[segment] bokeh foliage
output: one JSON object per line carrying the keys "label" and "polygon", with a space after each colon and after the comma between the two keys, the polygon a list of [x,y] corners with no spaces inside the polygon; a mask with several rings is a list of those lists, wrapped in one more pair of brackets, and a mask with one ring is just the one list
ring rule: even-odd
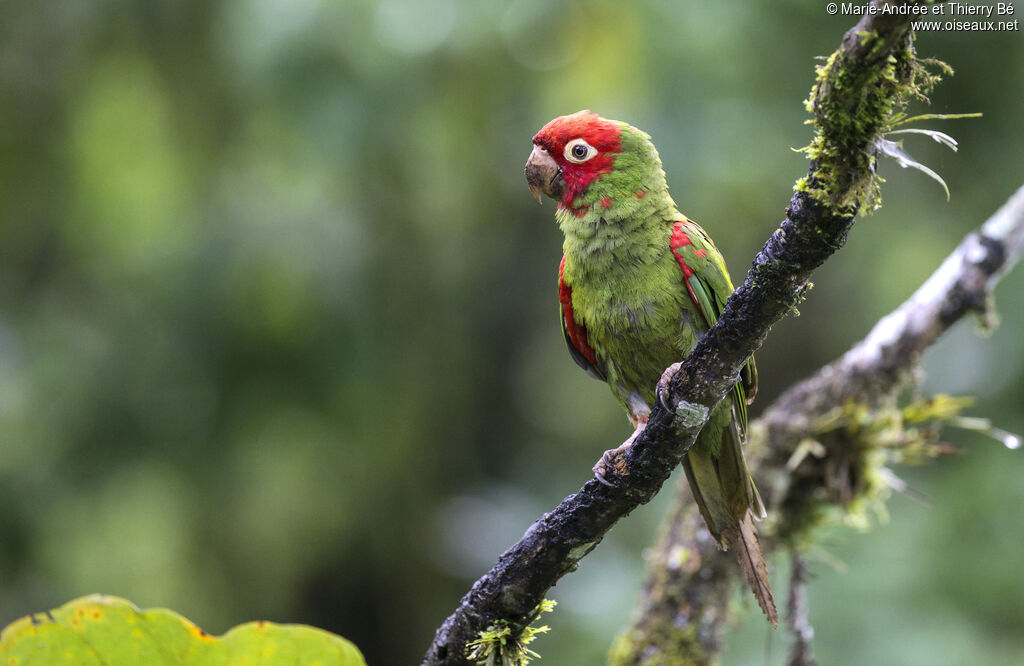
{"label": "bokeh foliage", "polygon": [[[596,457],[630,430],[606,388],[581,374],[565,352],[555,315],[554,278],[561,247],[550,206],[537,208],[521,179],[533,132],[553,116],[588,107],[652,133],[680,207],[710,230],[738,277],[777,221],[806,160],[793,150],[810,140],[803,109],[816,57],[831,52],[854,19],[827,15],[819,2],[738,3],[494,0],[212,0],[3,3],[0,41],[0,624],[96,590],[175,609],[215,634],[249,618],[311,623],[354,639],[372,664],[414,663],[466,587],[546,508],[584,481]],[[809,599],[823,663],[1017,663],[1024,651],[1024,581],[1019,566],[1024,460],[977,436],[950,435],[966,455],[905,473],[933,506],[893,499],[891,521],[862,536],[839,528],[823,542]],[[885,208],[856,225],[848,246],[820,271],[801,315],[778,324],[759,357],[763,388],[754,415],[783,388],[843,351],[912,291],[953,247],[1023,182],[1024,41],[1018,33],[922,33],[920,55],[941,57],[959,72],[936,88],[930,112],[984,112],[984,118],[941,125],[962,143],[956,155],[923,138],[905,146],[950,184],[951,201],[928,179],[883,163]],[[578,571],[548,594],[560,603],[534,647],[552,664],[596,663],[631,611],[646,546],[669,493],[622,524]],[[962,323],[926,358],[926,390],[978,396],[974,411],[1017,433],[1024,430],[1024,270],[1007,277],[996,296],[1003,325],[983,340]],[[732,664],[763,660],[764,629],[752,614],[726,655]]]}

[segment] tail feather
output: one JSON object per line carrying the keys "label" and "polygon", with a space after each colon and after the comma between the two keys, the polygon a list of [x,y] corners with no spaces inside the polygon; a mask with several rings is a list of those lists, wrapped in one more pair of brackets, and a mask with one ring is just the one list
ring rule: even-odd
{"label": "tail feather", "polygon": [[750,485],[752,496],[750,504],[750,510],[754,520],[761,521],[767,517],[767,513],[766,508],[758,490],[752,479],[750,481]]}
{"label": "tail feather", "polygon": [[742,437],[735,419],[719,432],[705,428],[697,443],[691,448],[682,462],[691,490],[709,531],[722,549],[733,549],[750,588],[767,618],[776,627],[778,622],[778,614],[769,585],[766,565],[754,521],[765,516],[764,504],[748,472],[741,449]]}
{"label": "tail feather", "polygon": [[761,609],[773,626],[778,626],[778,614],[768,581],[768,575],[764,558],[754,524],[752,514],[748,511],[738,524],[736,529],[729,540],[735,549],[737,559],[752,591],[758,602]]}

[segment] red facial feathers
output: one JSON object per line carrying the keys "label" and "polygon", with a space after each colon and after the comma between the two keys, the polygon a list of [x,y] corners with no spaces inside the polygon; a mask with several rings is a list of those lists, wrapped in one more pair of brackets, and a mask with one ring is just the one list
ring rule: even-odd
{"label": "red facial feathers", "polygon": [[[621,153],[621,128],[617,122],[605,120],[596,114],[584,110],[573,114],[556,118],[543,127],[533,138],[533,143],[547,151],[561,169],[566,186],[562,202],[570,209],[573,200],[601,175],[611,172],[616,154]],[[576,138],[581,138],[598,151],[595,156],[580,164],[571,162],[564,157],[565,145]]]}

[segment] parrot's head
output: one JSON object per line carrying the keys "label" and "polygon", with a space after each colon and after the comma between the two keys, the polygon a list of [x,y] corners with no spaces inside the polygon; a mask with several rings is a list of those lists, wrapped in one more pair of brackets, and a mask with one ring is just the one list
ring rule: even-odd
{"label": "parrot's head", "polygon": [[531,192],[540,203],[542,194],[560,201],[568,208],[596,182],[608,179],[623,179],[622,186],[607,188],[611,191],[621,190],[630,196],[637,190],[645,190],[658,184],[642,182],[649,171],[657,173],[663,188],[664,177],[656,150],[647,134],[623,122],[605,119],[587,109],[573,114],[556,118],[545,125],[533,138],[533,149],[525,168],[525,176]]}

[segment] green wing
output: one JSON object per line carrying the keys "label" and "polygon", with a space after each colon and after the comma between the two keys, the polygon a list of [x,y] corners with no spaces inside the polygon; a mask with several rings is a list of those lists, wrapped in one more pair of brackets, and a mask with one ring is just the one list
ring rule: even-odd
{"label": "green wing", "polygon": [[[746,405],[756,391],[756,368],[751,357],[733,391],[731,418],[720,439],[713,439],[705,452],[695,445],[683,463],[691,488],[707,524],[715,538],[722,542],[723,535],[747,513],[748,508],[759,518],[765,515],[764,505],[746,467],[742,451],[748,421]],[[687,291],[698,306],[708,329],[717,321],[733,288],[723,257],[702,228],[684,218],[674,224],[670,246],[683,273]]]}
{"label": "green wing", "polygon": [[[704,230],[697,224],[683,217],[681,221],[675,223],[671,244],[672,250],[683,272],[687,287],[691,297],[698,306],[708,328],[717,322],[726,301],[734,289],[728,274],[724,259]],[[741,418],[740,428],[745,432],[747,424],[746,406],[752,402],[757,392],[757,373],[755,361],[752,356],[748,361],[734,390]]]}

